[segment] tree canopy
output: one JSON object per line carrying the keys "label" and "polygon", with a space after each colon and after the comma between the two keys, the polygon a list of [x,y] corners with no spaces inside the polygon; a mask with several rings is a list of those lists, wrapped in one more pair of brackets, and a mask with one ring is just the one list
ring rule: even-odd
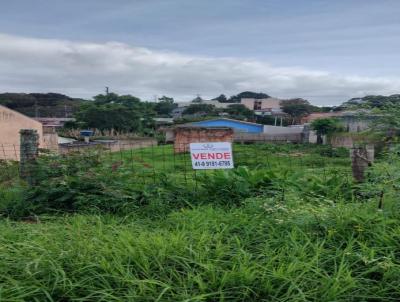
{"label": "tree canopy", "polygon": [[223,94],[219,95],[218,97],[211,99],[217,101],[221,103],[225,103],[229,102],[229,101],[225,95]]}
{"label": "tree canopy", "polygon": [[271,97],[267,94],[259,92],[261,93],[258,93],[249,91],[245,91],[230,97],[228,101],[234,103],[234,102],[239,103],[240,103],[241,99],[244,98],[251,98],[260,99],[267,98]]}
{"label": "tree canopy", "polygon": [[75,115],[77,124],[89,128],[95,128],[101,130],[108,130],[112,129],[124,132],[140,132],[153,125],[153,117],[155,116],[154,105],[149,102],[141,102],[139,98],[129,95],[120,96],[113,93],[106,95],[98,95],[94,97],[94,101],[88,101],[83,104]]}
{"label": "tree canopy", "polygon": [[322,141],[322,136],[331,134],[342,129],[341,125],[340,125],[339,121],[333,118],[324,118],[322,119],[318,119],[314,120],[311,124],[311,128],[316,131],[317,135],[317,142],[318,144],[322,144],[323,140]]}
{"label": "tree canopy", "polygon": [[299,98],[297,99],[293,99],[285,100],[281,102],[281,105],[283,112],[287,113],[292,119],[292,124],[296,123],[294,122],[299,122],[301,118],[307,115],[313,111],[313,106],[306,100]]}
{"label": "tree canopy", "polygon": [[231,104],[233,105],[229,105],[225,112],[227,112],[230,116],[241,119],[244,118],[251,118],[254,116],[254,112],[245,106],[241,104]]}
{"label": "tree canopy", "polygon": [[183,112],[184,115],[191,115],[195,114],[208,115],[214,114],[216,111],[216,109],[214,105],[201,103],[195,104],[197,103],[193,104],[192,104],[186,108]]}
{"label": "tree canopy", "polygon": [[155,112],[160,116],[171,116],[172,110],[178,107],[178,104],[174,103],[174,99],[171,97],[164,96],[160,98],[159,97],[159,102],[155,103],[154,108]]}

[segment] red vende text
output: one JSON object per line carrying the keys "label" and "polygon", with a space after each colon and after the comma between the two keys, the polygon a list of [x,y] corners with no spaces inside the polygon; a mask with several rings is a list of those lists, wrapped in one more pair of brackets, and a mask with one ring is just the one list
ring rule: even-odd
{"label": "red vende text", "polygon": [[196,160],[218,159],[223,159],[227,160],[231,159],[231,154],[228,152],[224,152],[226,153],[201,153],[193,154],[193,158]]}

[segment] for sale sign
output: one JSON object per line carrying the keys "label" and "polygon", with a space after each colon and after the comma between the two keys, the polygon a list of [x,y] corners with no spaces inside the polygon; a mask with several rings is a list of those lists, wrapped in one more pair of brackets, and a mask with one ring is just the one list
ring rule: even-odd
{"label": "for sale sign", "polygon": [[193,169],[229,169],[234,168],[232,151],[232,147],[230,142],[208,142],[204,143],[190,143],[190,150],[192,165]]}

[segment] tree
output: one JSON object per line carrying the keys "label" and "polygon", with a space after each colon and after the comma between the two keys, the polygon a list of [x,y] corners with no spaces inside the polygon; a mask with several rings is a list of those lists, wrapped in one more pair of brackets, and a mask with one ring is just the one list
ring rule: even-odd
{"label": "tree", "polygon": [[294,122],[299,122],[302,117],[306,116],[313,111],[313,106],[306,100],[299,98],[297,99],[293,99],[285,100],[281,102],[281,107],[283,111],[284,112],[288,114],[292,119],[292,124],[296,123]]}
{"label": "tree", "polygon": [[226,112],[231,116],[238,118],[252,118],[254,115],[253,111],[249,109],[245,106],[241,104],[232,104],[234,105],[229,105],[227,109],[224,111]]}
{"label": "tree", "polygon": [[183,112],[184,115],[200,114],[203,115],[210,115],[215,114],[215,106],[210,104],[209,104],[195,103],[197,104],[192,104],[186,108]]}
{"label": "tree", "polygon": [[154,105],[154,109],[158,115],[165,116],[170,116],[172,112],[172,110],[179,106],[177,105],[179,104],[174,103],[174,99],[170,97],[162,96],[164,97],[158,98],[159,102]]}
{"label": "tree", "polygon": [[337,120],[332,118],[322,118],[324,119],[320,119],[314,120],[311,124],[311,128],[316,131],[317,135],[317,144],[322,144],[323,142],[322,136],[324,135],[328,135],[340,130],[342,128]]}
{"label": "tree", "polygon": [[100,105],[102,105],[110,103],[114,103],[118,100],[119,96],[117,94],[113,93],[108,93],[110,94],[100,94],[93,97],[95,104]]}
{"label": "tree", "polygon": [[153,118],[155,115],[153,108],[155,103],[145,102],[141,102],[139,98],[129,95],[120,96],[113,93],[106,95],[101,95],[95,96],[93,102],[89,101],[83,104],[75,115],[77,125],[81,125],[90,128],[95,128],[101,130],[109,130],[113,129],[118,131],[129,132],[143,132],[143,129],[154,128],[154,123]]}
{"label": "tree", "polygon": [[193,103],[199,103],[203,102],[203,99],[199,96],[198,96],[191,101]]}
{"label": "tree", "polygon": [[76,115],[77,122],[81,122],[84,125],[89,128],[93,128],[101,130],[107,130],[114,129],[118,131],[135,132],[139,131],[141,128],[141,115],[137,112],[122,105],[118,104],[108,104],[98,105],[93,103],[83,105],[80,111]]}
{"label": "tree", "polygon": [[229,102],[227,98],[224,94],[221,94],[221,95],[211,100],[219,101],[217,102],[224,103]]}
{"label": "tree", "polygon": [[259,99],[267,98],[271,97],[267,94],[263,93],[258,93],[249,91],[245,91],[230,97],[229,102],[233,102],[240,103],[242,98],[252,98]]}

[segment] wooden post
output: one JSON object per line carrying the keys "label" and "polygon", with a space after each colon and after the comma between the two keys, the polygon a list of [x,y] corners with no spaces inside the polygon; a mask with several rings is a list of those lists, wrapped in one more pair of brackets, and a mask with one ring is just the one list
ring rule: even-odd
{"label": "wooden post", "polygon": [[37,130],[29,129],[21,129],[20,132],[20,177],[25,180],[31,185],[35,184],[34,183],[34,168],[38,154],[39,140],[39,136]]}
{"label": "wooden post", "polygon": [[367,145],[365,146],[359,147],[355,147],[350,150],[350,154],[352,163],[352,170],[353,176],[356,182],[363,182],[365,177],[365,171],[367,167],[371,165],[374,159],[374,146],[372,145]]}

